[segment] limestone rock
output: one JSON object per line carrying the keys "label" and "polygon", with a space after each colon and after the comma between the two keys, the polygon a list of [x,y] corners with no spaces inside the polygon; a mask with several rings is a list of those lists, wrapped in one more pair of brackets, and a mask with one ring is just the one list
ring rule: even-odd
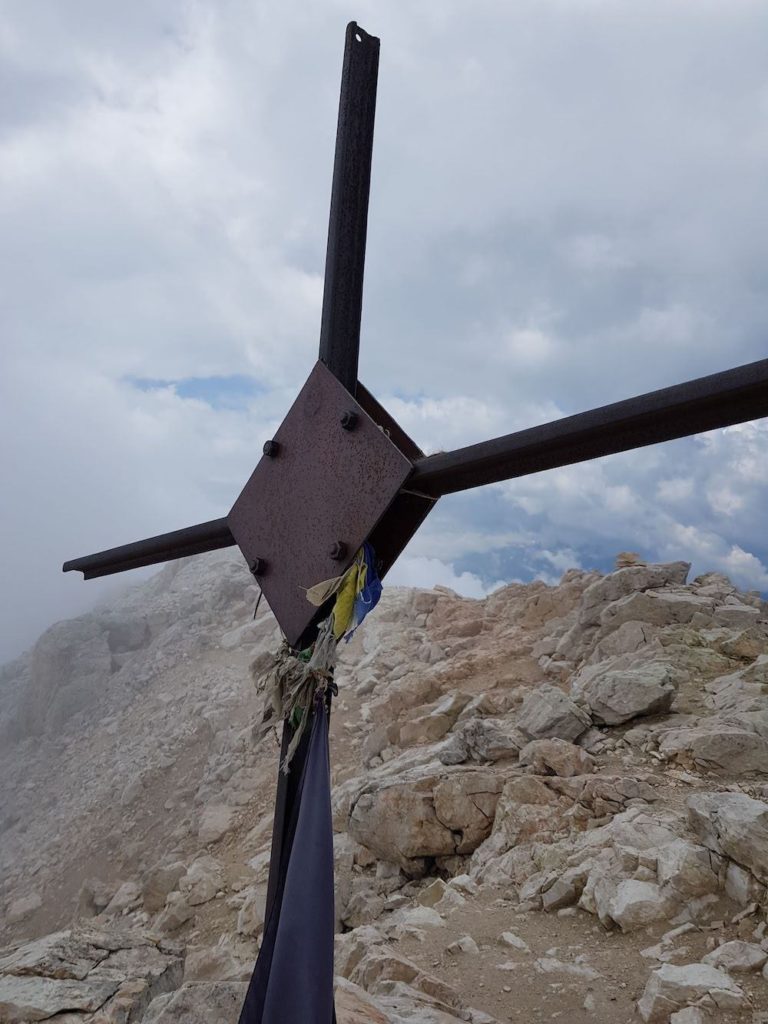
{"label": "limestone rock", "polygon": [[768,772],[768,740],[754,732],[713,720],[709,724],[694,728],[673,729],[659,733],[659,752],[666,758],[685,762],[689,760],[702,769],[723,772],[748,772],[753,771]]}
{"label": "limestone rock", "polygon": [[224,884],[224,877],[222,867],[216,859],[210,856],[204,856],[193,861],[179,882],[179,890],[191,908],[207,902],[214,898],[216,894]]}
{"label": "limestone rock", "polygon": [[524,940],[514,933],[510,931],[506,931],[501,934],[499,941],[502,945],[508,946],[522,952],[530,952],[530,948]]}
{"label": "limestone rock", "polygon": [[198,831],[198,838],[202,844],[207,845],[215,842],[222,838],[232,827],[236,809],[227,805],[214,803],[204,808],[200,820]]}
{"label": "limestone rock", "polygon": [[651,882],[632,879],[625,879],[617,885],[615,893],[608,903],[608,916],[625,932],[629,932],[666,918],[670,912],[672,903],[657,884]]}
{"label": "limestone rock", "polygon": [[768,805],[741,793],[696,793],[688,799],[688,812],[691,826],[704,844],[715,853],[727,856],[748,869],[763,883],[768,883]]}
{"label": "limestone rock", "polygon": [[16,899],[8,906],[7,913],[7,917],[8,923],[13,924],[19,923],[29,917],[42,907],[42,900],[39,894],[34,893],[27,896]]}
{"label": "limestone rock", "polygon": [[519,760],[522,765],[531,765],[537,774],[554,774],[561,777],[568,777],[586,774],[594,770],[595,763],[594,758],[579,746],[561,739],[542,739],[530,741],[520,752]]}
{"label": "limestone rock", "polygon": [[651,715],[669,710],[676,693],[682,673],[670,664],[660,661],[650,661],[626,668],[609,668],[600,670],[600,666],[587,668],[573,683],[572,692],[589,706],[595,721],[609,725],[618,725],[637,717]]}
{"label": "limestone rock", "polygon": [[446,951],[450,954],[460,954],[479,955],[480,950],[475,941],[470,935],[464,935],[448,946]]}
{"label": "limestone rock", "polygon": [[574,741],[592,724],[589,715],[561,690],[548,684],[541,684],[524,699],[517,723],[519,729],[532,739],[557,738]]}
{"label": "limestone rock", "polygon": [[161,932],[171,933],[176,931],[195,916],[195,911],[180,892],[176,891],[169,894],[165,907],[157,918],[156,926]]}
{"label": "limestone rock", "polygon": [[114,885],[105,883],[95,879],[86,879],[79,890],[76,917],[92,917],[102,912],[108,905],[115,891]]}
{"label": "limestone rock", "polygon": [[406,774],[395,779],[375,783],[363,790],[354,803],[349,820],[349,833],[355,840],[373,851],[384,860],[402,865],[409,873],[418,872],[415,862],[420,858],[469,853],[490,833],[502,781],[490,773],[468,769],[460,769],[451,774],[426,772]]}
{"label": "limestone rock", "polygon": [[140,1021],[151,998],[176,988],[181,983],[182,963],[177,954],[143,933],[80,927],[52,934],[32,942],[13,947],[0,958],[0,1019],[6,1024],[20,1024],[54,1017],[66,1021],[65,1012],[105,1010],[104,1021]]}
{"label": "limestone rock", "polygon": [[247,890],[245,899],[238,914],[237,923],[237,933],[244,935],[254,937],[260,934],[263,929],[266,904],[266,894],[262,889],[254,887]]}
{"label": "limestone rock", "polygon": [[718,891],[719,885],[718,874],[720,859],[704,846],[699,846],[681,838],[659,847],[657,853],[657,875],[659,884],[667,890],[671,890],[682,898],[691,898]]}
{"label": "limestone rock", "polygon": [[31,1021],[43,1020],[66,1010],[96,1011],[119,988],[119,981],[114,979],[86,980],[79,981],[41,977],[17,976],[0,976],[0,1019],[7,1024],[26,1024]]}
{"label": "limestone rock", "polygon": [[669,1020],[670,1024],[707,1024],[707,1019],[703,1012],[697,1007],[690,1006],[677,1011],[670,1016]]}
{"label": "limestone rock", "polygon": [[587,587],[582,596],[579,611],[579,620],[582,628],[596,623],[602,610],[605,606],[634,593],[658,588],[672,584],[680,585],[685,583],[691,565],[685,561],[665,564],[617,566],[617,571],[604,576]]}
{"label": "limestone rock", "polygon": [[144,907],[149,913],[155,913],[161,910],[165,904],[167,897],[177,886],[181,878],[186,872],[186,868],[183,862],[178,861],[168,864],[156,864],[147,872],[143,880],[142,892]]}
{"label": "limestone rock", "polygon": [[732,940],[725,943],[703,957],[703,962],[726,971],[743,973],[757,971],[768,961],[768,954],[757,944],[739,940]]}
{"label": "limestone rock", "polygon": [[392,1020],[389,1014],[385,1014],[382,1010],[363,989],[344,978],[337,977],[335,989],[335,1003],[336,1017],[338,1024],[391,1024]]}
{"label": "limestone rock", "polygon": [[455,691],[446,695],[426,708],[416,710],[399,729],[399,742],[401,746],[409,746],[414,744],[435,742],[451,729],[459,715],[470,699],[468,695]]}
{"label": "limestone rock", "polygon": [[107,916],[116,916],[128,910],[138,907],[141,900],[141,887],[136,881],[126,881],[120,885],[116,892],[103,912]]}
{"label": "limestone rock", "polygon": [[706,964],[695,963],[682,966],[664,964],[651,974],[638,1005],[639,1013],[646,1024],[666,1024],[672,1012],[704,999],[714,1008],[721,1010],[738,1009],[743,1003],[746,995],[725,972]]}
{"label": "limestone rock", "polygon": [[474,717],[459,726],[448,744],[440,753],[440,760],[446,764],[458,764],[468,760],[480,762],[494,762],[516,758],[520,750],[527,742],[527,737],[509,719]]}
{"label": "limestone rock", "polygon": [[247,989],[247,982],[194,982],[186,983],[176,992],[169,996],[164,996],[154,1000],[141,1024],[229,1024],[236,1020],[242,1006]]}

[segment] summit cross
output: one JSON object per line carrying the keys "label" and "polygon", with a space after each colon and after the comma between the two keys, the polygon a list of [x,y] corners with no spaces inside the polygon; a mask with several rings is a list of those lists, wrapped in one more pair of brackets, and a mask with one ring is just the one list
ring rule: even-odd
{"label": "summit cross", "polygon": [[[322,581],[340,577],[352,566],[366,541],[375,554],[379,576],[385,576],[440,496],[768,416],[768,358],[452,451],[426,456],[357,379],[369,193],[380,41],[351,21],[346,30],[331,199],[318,361],[274,437],[265,440],[260,460],[226,517],[64,562],[63,571],[82,571],[86,580],[238,544],[293,653],[312,646],[320,623],[329,615],[330,601],[318,607],[306,600],[307,590]],[[326,714],[313,714],[313,729],[304,731],[287,775],[279,773],[263,940],[239,1024],[331,1024],[333,1020],[333,868]],[[283,728],[283,755],[294,732],[288,718]]]}

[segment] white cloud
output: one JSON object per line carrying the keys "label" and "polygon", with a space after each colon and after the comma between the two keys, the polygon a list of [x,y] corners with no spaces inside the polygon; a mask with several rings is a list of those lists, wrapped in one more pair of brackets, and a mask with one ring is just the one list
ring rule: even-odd
{"label": "white cloud", "polygon": [[504,586],[505,581],[498,581],[486,586],[478,576],[466,571],[457,574],[452,565],[433,558],[427,558],[422,556],[404,555],[387,578],[387,585],[419,587],[431,587],[438,585],[448,587],[462,596],[478,599],[482,598],[500,586]]}
{"label": "white cloud", "polygon": [[[5,611],[0,658],[20,650],[50,619],[81,610],[110,582],[85,585],[58,572],[64,558],[225,514],[316,357],[345,4],[290,6],[273,1],[138,0],[130,5],[10,1],[0,27],[0,234],[4,267],[0,405],[4,497],[0,513]],[[766,355],[768,237],[754,228],[768,217],[764,46],[768,9],[757,0],[726,4],[611,4],[590,0],[380,5],[361,0],[360,23],[382,37],[360,376],[426,450],[456,447]],[[768,435],[765,422],[536,477],[444,502],[406,556],[477,587],[502,578],[546,572],[546,553],[569,552],[587,567],[628,546],[650,556],[694,557],[700,570],[731,565],[744,585],[763,586]],[[256,378],[259,393],[237,410],[130,386],[128,378],[169,380],[238,374]]]}

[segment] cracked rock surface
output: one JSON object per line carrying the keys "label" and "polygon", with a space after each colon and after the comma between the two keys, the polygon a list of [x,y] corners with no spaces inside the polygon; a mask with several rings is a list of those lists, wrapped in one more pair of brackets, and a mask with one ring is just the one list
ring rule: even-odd
{"label": "cracked rock surface", "polygon": [[[341,654],[331,732],[337,932],[337,1005],[339,1024],[443,1024],[572,1019],[596,1022],[753,1022],[768,1006],[768,606],[715,572],[691,580],[684,560],[652,566],[623,554],[610,574],[570,569],[557,585],[511,584],[478,601],[447,591],[386,588],[381,603]],[[44,1021],[67,1024],[235,1024],[263,930],[277,750],[273,736],[256,741],[260,704],[251,679],[267,668],[280,636],[263,602],[255,619],[256,587],[237,553],[221,552],[173,564],[94,612],[50,628],[29,652],[0,672],[0,1023]]]}

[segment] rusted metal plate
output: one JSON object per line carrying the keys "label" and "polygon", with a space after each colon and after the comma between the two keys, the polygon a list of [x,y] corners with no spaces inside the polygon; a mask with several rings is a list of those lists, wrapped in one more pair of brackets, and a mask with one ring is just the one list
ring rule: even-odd
{"label": "rusted metal plate", "polygon": [[[257,561],[256,578],[289,643],[297,646],[318,612],[306,599],[305,589],[344,571],[392,503],[412,469],[412,463],[322,363],[318,362],[274,437],[275,454],[261,459],[229,514],[227,523],[250,567]],[[352,429],[345,429],[341,421],[351,413],[356,417]],[[334,558],[334,545],[342,545],[344,553]]]}

